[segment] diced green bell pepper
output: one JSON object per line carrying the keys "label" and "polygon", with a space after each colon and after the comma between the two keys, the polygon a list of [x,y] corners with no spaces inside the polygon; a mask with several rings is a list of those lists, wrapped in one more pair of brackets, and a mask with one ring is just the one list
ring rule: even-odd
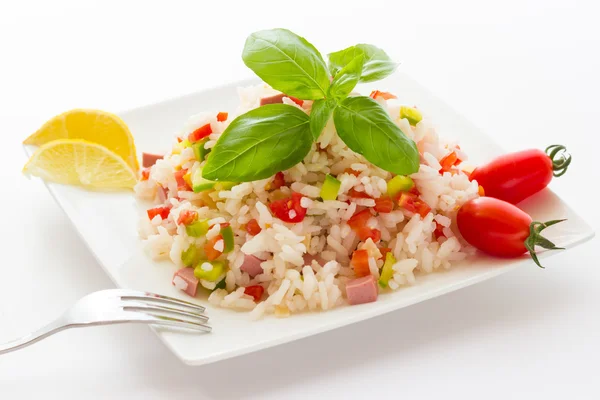
{"label": "diced green bell pepper", "polygon": [[195,194],[204,191],[212,189],[215,187],[216,182],[208,180],[202,177],[202,169],[198,168],[194,172],[192,176],[192,188]]}
{"label": "diced green bell pepper", "polygon": [[422,115],[420,111],[415,108],[410,107],[406,106],[401,106],[400,111],[400,118],[406,118],[410,124],[410,125],[415,126],[422,120]]}
{"label": "diced green bell pepper", "polygon": [[183,251],[181,255],[181,259],[183,263],[186,267],[192,266],[194,263],[196,259],[198,253],[196,245],[192,244],[187,250]]}
{"label": "diced green bell pepper", "polygon": [[224,246],[223,253],[228,253],[232,251],[234,247],[234,234],[232,229],[230,225],[226,227],[221,229],[220,232],[224,242]]}
{"label": "diced green bell pepper", "polygon": [[209,138],[206,138],[202,140],[194,143],[193,142],[192,146],[194,153],[196,159],[201,162],[204,160],[210,151],[211,150],[204,147]]}
{"label": "diced green bell pepper", "polygon": [[209,229],[208,219],[203,219],[205,220],[200,220],[186,226],[186,232],[188,236],[195,237],[200,237],[205,236]]}
{"label": "diced green bell pepper", "polygon": [[341,182],[332,176],[327,173],[325,180],[321,189],[320,196],[323,200],[336,200],[341,184]]}
{"label": "diced green bell pepper", "polygon": [[[216,281],[224,274],[226,266],[223,261],[211,261],[213,262],[205,261],[200,261],[194,270],[194,274],[196,278],[212,282]],[[202,268],[203,264],[207,264],[205,263],[212,265],[212,269],[208,271]]]}
{"label": "diced green bell pepper", "polygon": [[224,190],[229,190],[238,184],[239,183],[233,182],[216,182],[215,187],[214,185],[215,190],[219,191]]}
{"label": "diced green bell pepper", "polygon": [[379,285],[383,288],[388,287],[388,282],[392,277],[394,273],[392,266],[396,263],[396,261],[392,253],[388,252],[386,256],[385,262],[382,269],[379,281]]}
{"label": "diced green bell pepper", "polygon": [[402,175],[398,175],[393,178],[387,183],[387,191],[389,196],[392,197],[396,196],[398,193],[411,190],[414,186],[414,182],[411,177]]}
{"label": "diced green bell pepper", "polygon": [[222,280],[217,283],[215,287],[211,292],[216,290],[219,289],[225,289],[226,287],[226,280],[224,277]]}

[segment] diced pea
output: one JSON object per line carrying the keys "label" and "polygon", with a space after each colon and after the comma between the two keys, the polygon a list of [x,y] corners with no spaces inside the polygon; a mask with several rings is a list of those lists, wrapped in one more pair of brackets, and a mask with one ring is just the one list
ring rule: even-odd
{"label": "diced pea", "polygon": [[193,142],[192,146],[194,153],[196,159],[201,162],[204,160],[210,151],[211,150],[204,147],[209,138],[206,138],[202,140],[194,143]]}
{"label": "diced pea", "polygon": [[415,108],[405,106],[401,106],[400,111],[400,118],[406,118],[412,126],[416,126],[416,124],[422,120],[422,115],[420,111]]}
{"label": "diced pea", "polygon": [[186,226],[186,232],[188,236],[195,237],[200,237],[205,236],[209,229],[208,219],[203,219],[205,220],[200,220]]}
{"label": "diced pea", "polygon": [[321,189],[320,196],[323,200],[336,200],[341,184],[341,182],[332,176],[327,173],[325,180]]}
{"label": "diced pea", "polygon": [[208,190],[213,189],[215,186],[216,182],[208,180],[202,177],[202,169],[198,168],[194,172],[192,176],[192,188],[195,193],[197,193]]}
{"label": "diced pea", "polygon": [[228,253],[232,251],[234,247],[234,234],[232,229],[231,226],[224,227],[226,228],[221,229],[220,233],[222,237],[224,242],[224,246],[223,253]]}
{"label": "diced pea", "polygon": [[382,269],[379,281],[379,285],[383,288],[386,288],[390,279],[391,279],[394,273],[392,266],[396,263],[396,261],[392,253],[388,252],[386,256],[385,262]]}
{"label": "diced pea", "polygon": [[194,264],[196,257],[198,253],[197,248],[195,245],[191,245],[187,250],[183,251],[181,255],[181,259],[183,263],[186,267],[192,266]]}
{"label": "diced pea", "polygon": [[396,196],[398,193],[411,190],[414,186],[414,182],[411,177],[402,175],[398,175],[393,178],[387,183],[387,191],[389,196],[392,197]]}
{"label": "diced pea", "polygon": [[[226,264],[222,261],[211,261],[213,262],[205,261],[200,261],[194,270],[194,274],[196,278],[212,282],[216,282],[223,274],[225,271]],[[206,263],[212,265],[212,269],[208,271],[201,267]]]}

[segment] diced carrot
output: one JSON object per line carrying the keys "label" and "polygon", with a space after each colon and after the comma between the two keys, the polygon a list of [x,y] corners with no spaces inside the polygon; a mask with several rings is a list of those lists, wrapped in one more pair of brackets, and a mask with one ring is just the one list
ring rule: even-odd
{"label": "diced carrot", "polygon": [[217,115],[217,121],[221,122],[226,121],[228,117],[228,113],[226,112],[219,112]]}
{"label": "diced carrot", "polygon": [[371,212],[368,208],[364,210],[356,213],[348,220],[348,224],[353,230],[357,231],[362,228],[367,226],[367,222],[372,216]]}
{"label": "diced carrot", "polygon": [[355,250],[352,255],[351,264],[354,270],[357,277],[367,276],[371,274],[368,260],[369,258],[367,250],[362,249],[360,250]]}
{"label": "diced carrot", "polygon": [[388,196],[382,196],[382,197],[375,199],[375,204],[374,209],[376,212],[383,213],[389,213],[393,210],[394,204],[393,200]]}
{"label": "diced carrot", "polygon": [[246,230],[249,234],[254,236],[261,232],[262,229],[261,228],[258,223],[256,219],[252,219],[247,223],[246,228]]}
{"label": "diced carrot", "polygon": [[183,210],[179,215],[177,222],[177,224],[182,225],[187,225],[191,224],[197,220],[198,218],[198,212],[193,210]]}
{"label": "diced carrot", "polygon": [[214,247],[215,245],[218,241],[223,239],[221,235],[218,235],[207,241],[204,246],[204,250],[207,258],[210,261],[214,260],[219,257],[222,253],[221,251],[215,249]]}
{"label": "diced carrot", "polygon": [[362,228],[360,228],[357,233],[361,241],[365,241],[370,238],[374,243],[378,243],[381,239],[381,231],[377,229],[366,227]]}

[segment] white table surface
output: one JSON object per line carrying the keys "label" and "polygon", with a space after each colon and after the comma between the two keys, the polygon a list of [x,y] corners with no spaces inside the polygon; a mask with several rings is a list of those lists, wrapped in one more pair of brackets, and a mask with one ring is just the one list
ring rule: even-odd
{"label": "white table surface", "polygon": [[[250,75],[239,58],[246,35],[255,30],[278,26],[287,27],[305,36],[325,53],[359,42],[374,43],[401,57],[403,69],[446,100],[510,150],[564,143],[575,157],[569,172],[551,186],[597,229],[600,225],[597,196],[599,183],[598,128],[600,81],[600,9],[595,1],[479,1],[475,0],[349,1],[275,1],[263,2],[212,1],[210,5],[178,1],[16,1],[0,3],[0,135],[3,150],[0,164],[2,221],[0,249],[5,256],[0,266],[0,343],[42,325],[87,292],[113,287],[39,180],[28,180],[19,173],[25,159],[19,143],[50,116],[76,106],[119,111]],[[382,317],[272,349],[202,367],[188,367],[179,362],[145,326],[116,326],[65,332],[19,352],[0,357],[0,399],[45,398],[78,399],[284,399],[307,398],[372,399],[471,399],[599,399],[600,387],[597,382],[600,347],[600,264],[593,251],[600,243],[596,240],[546,261],[546,271],[531,267]]]}

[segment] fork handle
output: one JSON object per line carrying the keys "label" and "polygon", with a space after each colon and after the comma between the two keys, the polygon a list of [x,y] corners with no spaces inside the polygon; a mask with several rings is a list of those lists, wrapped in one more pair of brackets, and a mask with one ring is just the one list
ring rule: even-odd
{"label": "fork handle", "polygon": [[33,344],[43,339],[61,331],[72,327],[59,320],[57,320],[36,331],[25,336],[19,339],[14,340],[7,343],[0,344],[0,355],[15,351]]}

